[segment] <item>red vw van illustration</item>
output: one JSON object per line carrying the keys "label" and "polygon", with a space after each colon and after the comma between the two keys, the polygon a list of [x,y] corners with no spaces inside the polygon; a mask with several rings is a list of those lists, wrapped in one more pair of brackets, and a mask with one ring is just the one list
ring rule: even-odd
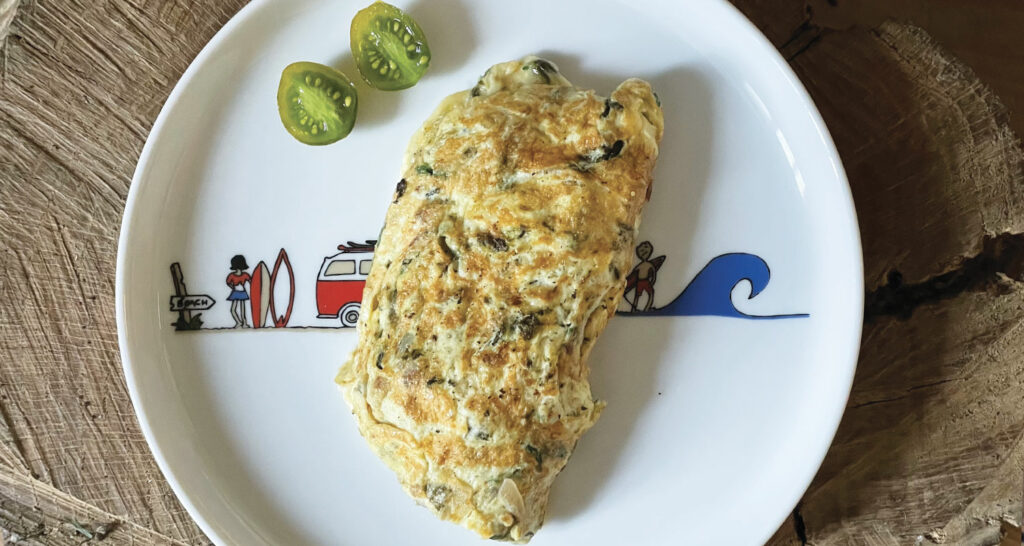
{"label": "red vw van illustration", "polygon": [[350,241],[346,244],[337,246],[340,252],[324,259],[318,277],[316,287],[316,295],[318,318],[337,318],[343,327],[356,327],[361,306],[361,300],[367,277],[371,268],[376,241],[366,241],[366,243],[355,243]]}

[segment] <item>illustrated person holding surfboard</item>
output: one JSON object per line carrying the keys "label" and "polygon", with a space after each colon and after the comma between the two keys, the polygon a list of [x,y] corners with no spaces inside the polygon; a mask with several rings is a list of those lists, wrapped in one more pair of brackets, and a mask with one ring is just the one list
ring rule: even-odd
{"label": "illustrated person holding surfboard", "polygon": [[[664,255],[652,258],[653,246],[649,241],[644,241],[636,247],[635,252],[640,261],[634,268],[627,277],[627,282],[623,297],[629,304],[632,312],[651,310],[654,299],[654,285],[656,281],[658,271],[666,259]],[[647,297],[642,309],[640,307],[640,299],[645,293]],[[632,291],[633,295],[632,299],[626,296]]]}
{"label": "illustrated person holding surfboard", "polygon": [[231,304],[231,314],[235,321],[235,328],[248,328],[245,307],[245,302],[250,299],[246,289],[245,284],[251,280],[250,274],[245,271],[249,268],[243,255],[236,255],[232,257],[230,264],[231,271],[226,279],[226,284],[232,289],[227,299]]}

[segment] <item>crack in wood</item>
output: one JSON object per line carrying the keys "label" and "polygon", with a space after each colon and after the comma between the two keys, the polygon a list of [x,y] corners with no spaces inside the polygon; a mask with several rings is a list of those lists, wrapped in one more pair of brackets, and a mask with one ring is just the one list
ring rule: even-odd
{"label": "crack in wood", "polygon": [[907,390],[908,393],[918,390],[932,387],[952,382],[961,380],[961,378],[949,378],[910,387]]}
{"label": "crack in wood", "polygon": [[810,47],[819,42],[825,32],[820,30],[816,34],[811,37],[807,42],[794,52],[786,57],[786,62],[792,62],[799,56],[806,52]]}
{"label": "crack in wood", "polygon": [[1024,274],[1024,234],[1018,233],[985,237],[980,253],[964,260],[954,269],[914,284],[903,284],[901,272],[892,269],[887,276],[887,283],[873,291],[868,292],[865,299],[865,321],[869,322],[880,317],[893,316],[907,320],[919,306],[952,298],[965,292],[983,290],[997,285],[1002,275],[1019,282]]}
{"label": "crack in wood", "polygon": [[956,381],[961,381],[963,378],[950,378],[931,382],[913,386],[906,389],[905,393],[901,395],[858,403],[849,407],[850,410],[906,399],[915,391],[932,387]]}
{"label": "crack in wood", "polygon": [[849,407],[849,409],[857,409],[870,406],[891,402],[898,401],[906,398],[910,393],[898,396],[875,400],[859,403],[855,405]]}
{"label": "crack in wood", "polygon": [[823,34],[823,29],[811,21],[811,14],[808,10],[808,18],[803,21],[799,26],[794,29],[787,40],[779,46],[779,50],[787,62],[791,62],[806,51],[820,40]]}
{"label": "crack in wood", "polygon": [[792,513],[793,524],[795,533],[802,546],[807,546],[808,542],[806,526],[804,519],[801,512],[801,503],[798,503]]}

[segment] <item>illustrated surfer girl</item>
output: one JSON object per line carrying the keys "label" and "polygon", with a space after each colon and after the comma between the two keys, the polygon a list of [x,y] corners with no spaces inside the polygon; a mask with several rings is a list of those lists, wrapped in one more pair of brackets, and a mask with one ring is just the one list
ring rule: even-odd
{"label": "illustrated surfer girl", "polygon": [[[653,246],[649,241],[645,241],[636,246],[636,254],[640,261],[627,276],[627,282],[624,294],[624,298],[630,306],[630,312],[645,312],[652,309],[654,298],[654,285],[656,281],[658,271],[666,259],[665,255],[650,259],[653,252]],[[640,301],[642,295],[647,295],[641,308]],[[632,292],[632,299],[628,296]]]}
{"label": "illustrated surfer girl", "polygon": [[236,255],[231,258],[230,265],[231,273],[229,273],[226,279],[227,286],[231,288],[231,292],[226,299],[231,302],[231,314],[235,322],[234,328],[248,328],[245,307],[245,302],[249,300],[249,296],[245,286],[246,283],[251,281],[251,275],[245,271],[249,268],[243,255]]}

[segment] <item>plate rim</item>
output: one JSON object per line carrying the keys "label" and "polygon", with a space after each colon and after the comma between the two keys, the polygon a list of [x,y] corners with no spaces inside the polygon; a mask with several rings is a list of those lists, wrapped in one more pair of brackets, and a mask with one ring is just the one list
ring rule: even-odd
{"label": "plate rim", "polygon": [[130,399],[146,443],[159,469],[178,501],[206,536],[214,543],[220,545],[229,543],[214,523],[206,518],[182,485],[159,445],[148,414],[129,353],[126,321],[125,290],[128,240],[135,215],[135,209],[147,165],[170,113],[181,99],[195,74],[225,39],[237,28],[272,0],[253,0],[240,9],[212,36],[186,68],[170,92],[148,134],[132,176],[119,231],[115,275],[115,316],[121,365]]}
{"label": "plate rim", "polygon": [[[851,190],[840,155],[816,105],[794,71],[762,32],[737,8],[726,0],[688,0],[692,3],[714,4],[720,13],[735,27],[744,29],[760,51],[754,52],[770,63],[771,68],[789,87],[810,118],[810,122],[835,168],[836,193],[845,206],[839,224],[848,228],[848,232],[839,234],[847,238],[853,255],[848,257],[856,270],[850,273],[857,289],[851,296],[850,308],[854,316],[846,317],[856,325],[851,332],[851,343],[847,355],[837,355],[836,360],[846,364],[847,377],[837,377],[845,394],[828,409],[831,434],[821,435],[817,443],[809,442],[808,449],[814,448],[813,464],[793,471],[800,476],[799,486],[779,510],[778,524],[762,534],[761,543],[770,539],[806,491],[820,468],[833,441],[848,402],[858,362],[863,331],[864,294],[863,257],[859,225]],[[125,295],[128,244],[140,191],[151,156],[154,152],[170,113],[180,101],[200,68],[227,37],[257,13],[276,0],[253,0],[236,12],[207,42],[178,79],[161,108],[148,134],[133,173],[123,212],[118,238],[115,279],[115,314],[119,352],[126,385],[141,430],[151,453],[177,499],[202,531],[216,544],[230,544],[220,526],[206,517],[180,482],[159,444],[131,358],[127,333]]]}

